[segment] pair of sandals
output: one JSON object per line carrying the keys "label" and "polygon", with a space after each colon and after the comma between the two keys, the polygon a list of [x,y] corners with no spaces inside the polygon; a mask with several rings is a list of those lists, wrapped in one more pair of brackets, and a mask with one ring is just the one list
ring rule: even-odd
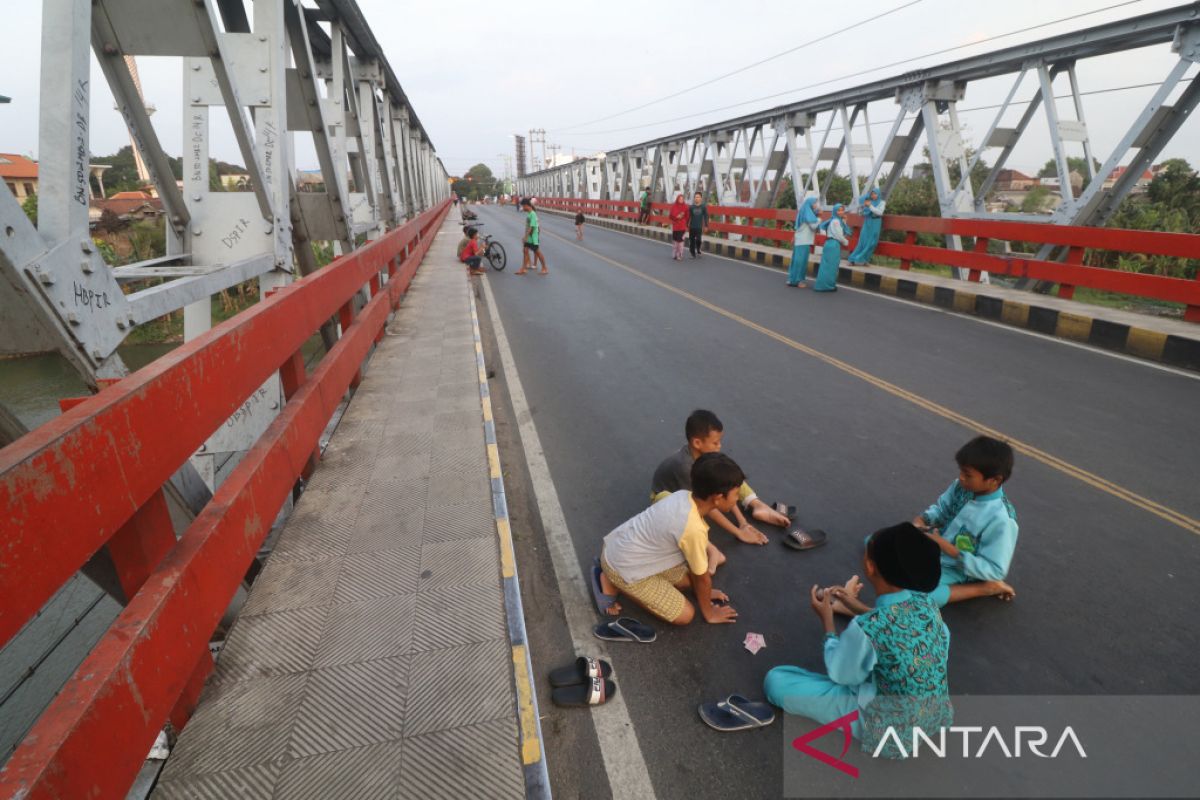
{"label": "pair of sandals", "polygon": [[[649,643],[655,641],[657,635],[654,628],[631,617],[620,617],[595,626],[594,635],[603,641]],[[602,571],[599,558],[595,558],[589,571],[589,584],[597,610],[602,616],[611,617],[609,610],[618,600],[618,596],[604,593],[600,578]]]}
{"label": "pair of sandals", "polygon": [[601,705],[616,694],[617,688],[615,683],[611,678],[613,671],[611,665],[605,660],[580,656],[571,664],[552,670],[547,677],[552,687],[551,700],[560,707],[587,707]]}
{"label": "pair of sandals", "polygon": [[[784,545],[792,549],[800,551],[812,549],[825,544],[828,538],[826,532],[820,529],[814,529],[808,532],[796,526],[788,531],[781,540]],[[798,514],[798,507],[779,502],[769,505],[772,509],[778,513],[787,517],[789,524],[795,522]]]}

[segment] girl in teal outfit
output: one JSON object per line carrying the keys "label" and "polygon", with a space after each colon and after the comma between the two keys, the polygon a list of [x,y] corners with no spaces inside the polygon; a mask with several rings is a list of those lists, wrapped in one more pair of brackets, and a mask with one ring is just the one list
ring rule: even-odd
{"label": "girl in teal outfit", "polygon": [[[912,742],[912,729],[918,727],[935,740],[939,728],[952,725],[953,711],[949,696],[947,670],[950,635],[936,605],[926,593],[937,587],[940,575],[939,547],[909,522],[878,530],[869,539],[863,559],[864,572],[878,595],[875,609],[868,609],[842,587],[811,590],[811,605],[822,621],[825,631],[823,651],[826,674],[794,666],[778,666],[768,672],[763,684],[768,701],[787,712],[828,724],[856,711],[860,712],[850,728],[864,751],[891,757],[905,756],[884,735],[891,726],[902,742]],[[857,614],[841,635],[835,632],[833,602],[842,601]]]}
{"label": "girl in teal outfit", "polygon": [[847,260],[850,265],[864,265],[869,262],[879,242],[883,216],[886,204],[881,193],[878,188],[873,188],[860,198],[861,210],[864,220],[863,226],[856,247]]}
{"label": "girl in teal outfit", "polygon": [[817,197],[806,198],[797,213],[794,228],[794,243],[790,267],[787,278],[787,285],[793,287],[805,287],[809,257],[817,228],[820,221],[819,214],[820,208]]}
{"label": "girl in teal outfit", "polygon": [[841,259],[842,247],[848,246],[851,230],[845,222],[846,210],[844,204],[838,204],[833,207],[830,218],[824,221],[818,226],[818,230],[826,235],[826,240],[822,248],[822,254],[813,291],[822,292],[837,291],[836,283]]}

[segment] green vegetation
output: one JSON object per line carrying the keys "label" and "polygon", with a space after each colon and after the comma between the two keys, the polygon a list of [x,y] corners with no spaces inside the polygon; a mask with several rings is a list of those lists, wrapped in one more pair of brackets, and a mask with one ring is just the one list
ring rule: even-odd
{"label": "green vegetation", "polygon": [[464,176],[451,178],[451,191],[468,200],[478,200],[486,196],[501,194],[500,182],[493,174],[489,167],[481,162],[471,167]]}
{"label": "green vegetation", "polygon": [[22,204],[22,208],[33,224],[36,226],[38,221],[38,199],[36,193],[26,198]]}
{"label": "green vegetation", "polygon": [[[103,177],[106,196],[110,197],[114,194],[124,191],[139,191],[144,183],[139,179],[131,146],[127,145],[110,155],[93,157],[90,163],[110,165],[110,169],[106,170]],[[225,191],[220,179],[221,175],[245,173],[245,168],[234,164],[210,159],[209,166],[209,191]],[[178,180],[182,178],[182,159],[168,157],[173,177]]]}

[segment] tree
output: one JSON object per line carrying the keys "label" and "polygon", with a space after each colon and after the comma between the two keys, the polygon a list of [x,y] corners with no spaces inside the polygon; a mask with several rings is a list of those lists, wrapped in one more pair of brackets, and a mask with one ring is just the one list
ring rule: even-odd
{"label": "tree", "polygon": [[38,219],[38,199],[36,193],[27,197],[22,204],[22,208],[33,224],[36,226]]}
{"label": "tree", "polygon": [[[1069,170],[1077,173],[1086,178],[1087,174],[1087,162],[1085,157],[1068,157],[1067,161]],[[1057,162],[1054,158],[1050,158],[1037,174],[1038,178],[1056,177],[1058,174]],[[1093,158],[1094,170],[1099,170],[1101,163]]]}
{"label": "tree", "polygon": [[485,196],[497,194],[497,181],[489,167],[482,163],[478,163],[470,168],[463,177],[454,179],[452,190],[463,198],[470,200],[477,200]]}
{"label": "tree", "polygon": [[[1143,196],[1131,195],[1124,200],[1108,223],[1108,227],[1141,230],[1193,233],[1200,228],[1200,179],[1185,159],[1172,159],[1163,163]],[[1117,268],[1127,271],[1192,279],[1197,277],[1200,261],[1166,256],[1124,255],[1103,251],[1089,251],[1088,262],[1093,265]]]}
{"label": "tree", "polygon": [[1044,213],[1046,203],[1050,195],[1050,190],[1043,186],[1034,186],[1026,195],[1021,204],[1020,209],[1021,213]]}
{"label": "tree", "polygon": [[1162,165],[1147,189],[1147,197],[1151,202],[1164,204],[1170,208],[1184,210],[1192,220],[1200,220],[1200,178],[1185,159],[1168,159]]}
{"label": "tree", "polygon": [[[108,196],[124,191],[136,191],[142,188],[143,182],[139,179],[131,146],[126,145],[113,154],[105,156],[93,156],[90,163],[110,165],[104,176],[105,189]],[[244,167],[210,158],[210,189],[216,191],[223,190],[220,184],[219,175],[245,173]],[[167,157],[173,177],[178,180],[182,178],[182,158]]]}

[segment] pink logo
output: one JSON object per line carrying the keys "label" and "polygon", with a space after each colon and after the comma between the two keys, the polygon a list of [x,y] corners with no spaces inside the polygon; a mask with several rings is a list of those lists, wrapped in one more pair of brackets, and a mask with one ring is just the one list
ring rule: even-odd
{"label": "pink logo", "polygon": [[[825,764],[841,771],[853,778],[859,778],[859,769],[841,760],[848,752],[852,742],[852,723],[858,720],[860,711],[856,710],[844,716],[797,738],[792,742],[792,746],[799,751]],[[810,746],[810,743],[839,728],[843,733],[843,746],[840,756],[836,758]]]}

